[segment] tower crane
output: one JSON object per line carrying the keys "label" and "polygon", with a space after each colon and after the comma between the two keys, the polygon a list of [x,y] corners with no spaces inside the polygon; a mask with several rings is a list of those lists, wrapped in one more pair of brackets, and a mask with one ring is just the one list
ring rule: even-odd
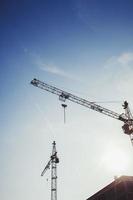
{"label": "tower crane", "polygon": [[125,113],[119,114],[115,112],[101,106],[95,103],[79,97],[72,94],[68,92],[62,90],[56,87],[50,85],[39,80],[34,78],[31,82],[32,85],[39,88],[54,94],[58,96],[59,96],[59,100],[63,101],[64,102],[67,100],[69,100],[73,102],[81,105],[90,109],[98,112],[113,118],[123,122],[124,124],[122,127],[123,130],[125,134],[129,135],[132,144],[133,146],[133,117],[132,115],[127,101],[124,101],[123,107],[125,111]]}
{"label": "tower crane", "polygon": [[52,150],[52,154],[49,161],[48,162],[41,174],[41,176],[43,176],[47,170],[48,168],[49,170],[51,165],[51,200],[57,200],[57,163],[59,163],[59,158],[58,160],[56,149],[56,145],[55,140],[52,144],[53,146]]}

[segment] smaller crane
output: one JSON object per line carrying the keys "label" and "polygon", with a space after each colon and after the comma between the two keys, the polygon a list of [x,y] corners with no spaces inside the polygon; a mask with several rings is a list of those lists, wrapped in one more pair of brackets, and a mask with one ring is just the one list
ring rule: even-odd
{"label": "smaller crane", "polygon": [[48,168],[49,170],[51,165],[51,200],[57,200],[57,163],[59,163],[59,158],[57,156],[56,148],[56,144],[54,140],[52,144],[53,145],[52,152],[52,154],[49,161],[45,167],[41,174],[42,177],[47,170]]}

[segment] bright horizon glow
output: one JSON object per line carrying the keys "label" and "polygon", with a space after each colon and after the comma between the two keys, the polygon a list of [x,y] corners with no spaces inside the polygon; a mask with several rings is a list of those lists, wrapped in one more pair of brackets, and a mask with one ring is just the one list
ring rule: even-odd
{"label": "bright horizon glow", "polygon": [[102,163],[105,169],[109,171],[115,173],[113,174],[118,176],[123,175],[123,173],[127,171],[129,166],[129,160],[130,162],[128,155],[126,155],[126,153],[121,149],[114,146],[109,146],[111,147],[108,147],[104,154],[102,158]]}

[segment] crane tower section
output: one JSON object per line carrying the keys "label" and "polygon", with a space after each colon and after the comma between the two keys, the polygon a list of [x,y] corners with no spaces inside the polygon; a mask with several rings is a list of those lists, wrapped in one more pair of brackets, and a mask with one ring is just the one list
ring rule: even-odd
{"label": "crane tower section", "polygon": [[57,163],[59,163],[59,158],[57,156],[56,145],[55,140],[52,144],[53,146],[52,150],[52,154],[49,161],[45,167],[41,174],[42,177],[47,170],[48,168],[49,170],[51,166],[51,200],[57,200]]}

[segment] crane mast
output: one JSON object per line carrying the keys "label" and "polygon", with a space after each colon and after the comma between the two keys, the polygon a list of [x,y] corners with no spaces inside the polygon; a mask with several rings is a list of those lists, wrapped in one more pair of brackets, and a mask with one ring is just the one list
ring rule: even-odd
{"label": "crane mast", "polygon": [[129,135],[133,146],[133,118],[128,105],[127,101],[125,101],[123,106],[125,110],[125,113],[119,114],[115,112],[101,106],[95,103],[79,97],[67,92],[60,89],[56,87],[50,85],[39,80],[34,78],[31,82],[32,85],[39,88],[54,94],[58,96],[59,96],[59,100],[63,101],[64,102],[67,100],[69,100],[73,102],[81,105],[90,109],[98,112],[113,118],[121,121],[125,123],[124,124],[122,127],[125,134]]}
{"label": "crane mast", "polygon": [[56,149],[56,145],[55,140],[52,144],[53,146],[52,150],[52,154],[49,161],[45,167],[41,174],[42,177],[47,170],[48,168],[49,170],[51,165],[51,200],[57,200],[57,163],[59,163],[59,158],[58,160]]}

